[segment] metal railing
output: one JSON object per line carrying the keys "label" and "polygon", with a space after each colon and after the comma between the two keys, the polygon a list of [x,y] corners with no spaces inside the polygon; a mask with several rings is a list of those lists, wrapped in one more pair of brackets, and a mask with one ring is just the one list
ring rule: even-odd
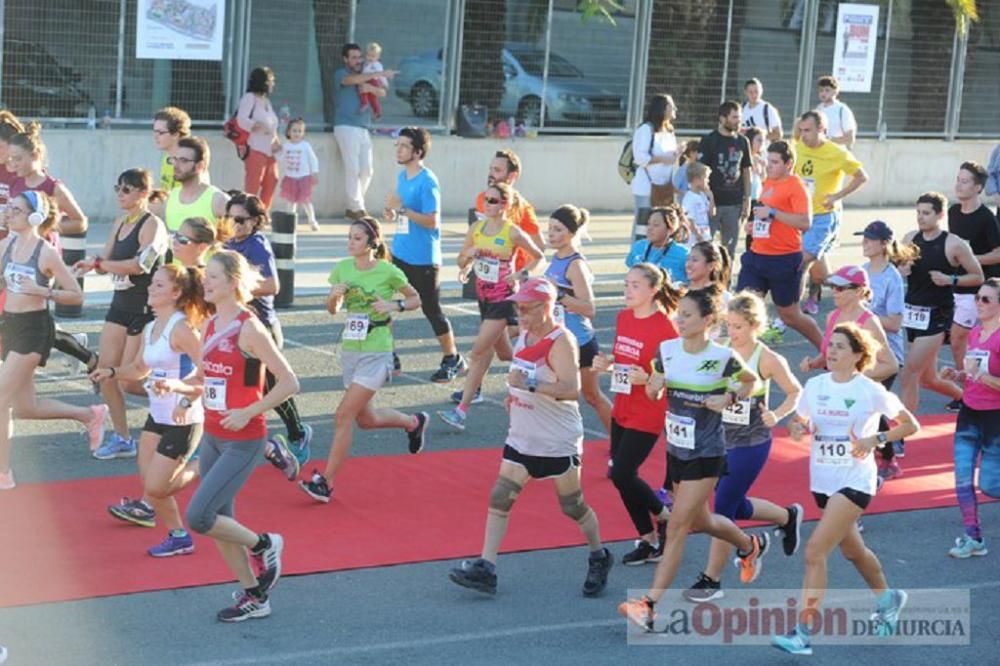
{"label": "metal railing", "polygon": [[[575,0],[287,0],[217,0],[217,19],[222,25],[221,60],[140,59],[137,53],[137,29],[152,7],[182,7],[186,0],[110,0],[82,3],[75,0],[47,0],[41,13],[36,0],[0,0],[0,31],[4,47],[0,64],[0,101],[20,116],[45,119],[48,124],[146,124],[156,109],[172,103],[186,108],[198,124],[217,124],[231,113],[253,66],[268,65],[276,72],[275,105],[304,118],[314,127],[328,127],[332,109],[328,79],[340,62],[339,45],[346,41],[381,43],[383,66],[400,72],[383,101],[381,127],[418,124],[441,131],[451,130],[458,105],[480,101],[490,109],[491,122],[512,121],[527,132],[611,133],[628,131],[642,120],[646,96],[655,91],[672,93],[679,108],[678,128],[692,132],[714,127],[716,106],[723,98],[741,99],[744,80],[756,76],[765,83],[764,97],[782,112],[786,129],[795,115],[816,105],[815,79],[833,68],[837,0],[625,0],[612,25],[598,18],[583,22]],[[879,9],[872,91],[841,94],[857,115],[860,136],[997,137],[996,109],[1000,107],[1000,3],[979,2],[980,20],[963,40],[956,36],[951,10],[943,0],[866,0]]]}

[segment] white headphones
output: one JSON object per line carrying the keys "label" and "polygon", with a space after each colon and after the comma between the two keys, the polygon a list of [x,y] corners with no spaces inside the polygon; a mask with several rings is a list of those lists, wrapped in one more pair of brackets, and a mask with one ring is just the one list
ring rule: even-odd
{"label": "white headphones", "polygon": [[36,227],[40,225],[47,219],[49,211],[46,199],[40,192],[30,190],[23,193],[24,198],[31,204],[33,210],[28,216],[28,221],[31,226]]}

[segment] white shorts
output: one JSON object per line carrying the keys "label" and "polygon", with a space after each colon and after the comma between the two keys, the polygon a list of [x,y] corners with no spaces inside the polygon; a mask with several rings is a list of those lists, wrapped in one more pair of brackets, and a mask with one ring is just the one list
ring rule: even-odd
{"label": "white shorts", "polygon": [[976,294],[957,294],[953,294],[954,304],[954,308],[953,323],[957,324],[963,328],[970,329],[974,327],[978,319],[975,301]]}
{"label": "white shorts", "polygon": [[390,381],[393,369],[393,357],[392,352],[358,352],[342,351],[340,357],[343,373],[343,382],[345,390],[349,388],[351,384],[358,384],[372,391],[376,391]]}

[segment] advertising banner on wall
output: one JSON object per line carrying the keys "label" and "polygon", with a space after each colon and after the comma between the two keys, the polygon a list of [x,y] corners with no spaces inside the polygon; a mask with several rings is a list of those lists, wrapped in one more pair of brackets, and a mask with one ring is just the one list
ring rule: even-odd
{"label": "advertising banner on wall", "polygon": [[225,0],[138,0],[136,30],[136,59],[197,60],[222,60],[225,7]]}
{"label": "advertising banner on wall", "polygon": [[840,4],[838,12],[834,58],[833,73],[840,83],[840,92],[871,92],[877,42],[879,6],[863,4]]}

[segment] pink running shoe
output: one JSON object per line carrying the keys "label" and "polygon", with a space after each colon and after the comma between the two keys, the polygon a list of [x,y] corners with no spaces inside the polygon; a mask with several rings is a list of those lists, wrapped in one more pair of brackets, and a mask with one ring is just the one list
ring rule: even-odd
{"label": "pink running shoe", "polygon": [[90,449],[92,451],[98,450],[103,441],[105,430],[105,425],[109,410],[107,405],[102,404],[89,407],[93,415],[92,420],[85,425],[89,441]]}
{"label": "pink running shoe", "polygon": [[807,314],[814,316],[819,313],[819,304],[817,300],[813,297],[809,297],[802,306],[802,310]]}

